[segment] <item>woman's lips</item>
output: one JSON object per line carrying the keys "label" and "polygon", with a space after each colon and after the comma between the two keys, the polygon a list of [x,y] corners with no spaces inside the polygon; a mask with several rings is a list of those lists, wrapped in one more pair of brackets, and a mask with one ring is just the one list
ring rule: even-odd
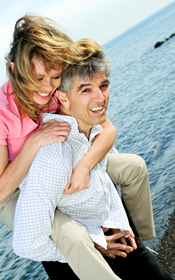
{"label": "woman's lips", "polygon": [[42,99],[46,99],[51,96],[52,93],[51,92],[49,93],[42,93],[36,92],[37,96]]}

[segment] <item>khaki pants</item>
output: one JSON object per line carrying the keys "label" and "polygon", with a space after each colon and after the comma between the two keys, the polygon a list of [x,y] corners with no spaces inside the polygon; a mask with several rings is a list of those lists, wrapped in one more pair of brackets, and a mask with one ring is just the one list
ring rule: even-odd
{"label": "khaki pants", "polygon": [[[121,184],[123,200],[127,211],[141,240],[148,240],[155,237],[155,235],[149,185],[148,176],[145,163],[141,158],[135,155],[125,154],[109,154],[108,157],[107,172],[115,184]],[[90,238],[84,227],[78,223],[72,220],[66,215],[57,210],[56,209],[51,237],[58,246],[65,257],[70,266],[80,279],[86,280],[89,279],[95,280],[99,279],[104,280],[109,279],[121,279],[115,275],[110,268],[99,252],[94,248],[93,243]],[[13,231],[13,223],[16,203],[19,195],[19,188],[9,198],[5,203],[1,204],[0,221]]]}
{"label": "khaki pants", "polygon": [[17,201],[20,191],[18,188],[6,201],[5,203],[0,203],[0,222],[10,229],[12,231],[13,231],[14,221],[15,210]]}
{"label": "khaki pants", "polygon": [[[52,232],[51,237],[56,244],[59,248],[64,256],[66,260],[79,279],[84,280],[90,280],[88,279],[97,280],[121,280],[117,275],[116,276],[108,264],[99,252],[95,249],[94,244],[91,239],[84,226],[73,220],[68,216],[56,209],[55,214],[54,221],[52,227]],[[0,221],[10,229],[13,231],[13,226],[15,210],[16,205],[19,194],[19,189],[17,189],[9,198],[4,204],[0,204],[1,208],[0,215]]]}
{"label": "khaki pants", "polygon": [[107,172],[115,185],[121,184],[121,186],[123,203],[125,207],[128,216],[132,222],[136,232],[137,236],[142,240],[149,240],[155,238],[155,231],[153,217],[152,206],[151,202],[149,181],[148,174],[145,162],[142,158],[136,155],[132,154],[108,154]]}

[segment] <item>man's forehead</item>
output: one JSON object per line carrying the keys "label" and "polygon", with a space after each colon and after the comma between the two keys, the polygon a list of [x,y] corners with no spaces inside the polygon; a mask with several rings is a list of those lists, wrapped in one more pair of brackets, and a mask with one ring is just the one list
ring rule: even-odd
{"label": "man's forehead", "polygon": [[94,74],[89,77],[89,76],[84,77],[79,80],[75,80],[73,87],[77,89],[78,90],[80,90],[83,86],[92,85],[93,85],[94,82],[103,83],[104,81],[108,81],[108,80],[105,75],[104,72],[98,72]]}

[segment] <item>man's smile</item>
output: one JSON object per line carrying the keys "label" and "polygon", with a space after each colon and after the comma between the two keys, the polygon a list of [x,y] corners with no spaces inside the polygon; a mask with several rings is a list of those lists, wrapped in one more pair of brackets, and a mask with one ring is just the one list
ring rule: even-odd
{"label": "man's smile", "polygon": [[98,113],[102,113],[106,110],[105,109],[104,105],[100,105],[102,106],[95,107],[90,109],[90,111],[97,114]]}

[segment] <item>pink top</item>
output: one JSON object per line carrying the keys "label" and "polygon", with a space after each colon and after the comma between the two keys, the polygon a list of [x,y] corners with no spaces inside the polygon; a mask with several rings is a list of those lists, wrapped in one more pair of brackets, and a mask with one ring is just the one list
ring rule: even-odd
{"label": "pink top", "polygon": [[[37,130],[39,125],[39,122],[35,123],[33,120],[28,117],[24,118],[21,118],[16,104],[14,99],[14,95],[13,94],[8,96],[4,94],[4,92],[8,94],[13,92],[10,82],[7,82],[4,86],[0,88],[0,145],[6,145],[8,146],[9,158],[9,162],[10,162],[15,158],[22,148],[27,138]],[[55,102],[55,104],[49,108],[49,111],[55,111],[59,108],[59,104],[57,99],[56,96],[52,96]]]}

